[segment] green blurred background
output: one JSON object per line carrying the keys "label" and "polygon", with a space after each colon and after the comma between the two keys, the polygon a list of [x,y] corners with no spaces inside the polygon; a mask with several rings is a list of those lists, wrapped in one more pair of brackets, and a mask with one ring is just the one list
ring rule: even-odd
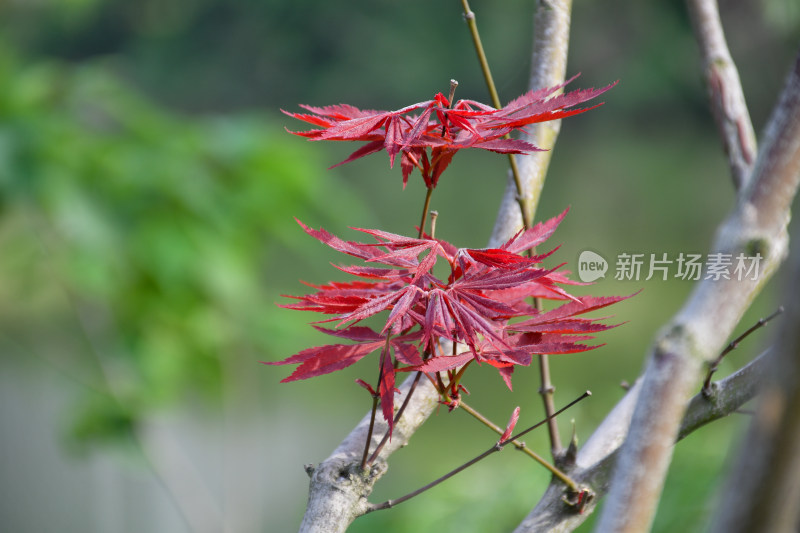
{"label": "green blurred background", "polygon": [[[340,259],[301,232],[292,217],[352,238],[346,226],[377,227],[401,233],[412,233],[425,191],[415,180],[402,192],[400,175],[379,155],[330,171],[354,146],[312,144],[286,134],[283,127],[299,128],[278,110],[343,102],[388,110],[429,98],[457,78],[459,98],[488,99],[457,1],[218,1],[9,0],[0,6],[0,526],[11,532],[288,531],[296,529],[304,508],[308,481],[301,465],[321,461],[366,411],[370,400],[352,380],[374,378],[372,358],[339,373],[307,382],[277,384],[290,370],[260,365],[325,341],[306,324],[315,318],[275,307],[282,293],[303,293],[299,279],[320,283],[343,276],[328,264]],[[552,261],[574,264],[580,251],[590,248],[611,260],[619,253],[704,252],[734,196],[707,104],[697,53],[681,2],[581,1],[574,8],[569,73],[583,73],[574,86],[601,86],[620,78],[601,109],[565,121],[537,219],[572,208],[552,242],[563,245]],[[619,382],[636,378],[650,340],[691,291],[690,281],[615,281],[611,275],[577,294],[641,294],[613,309],[625,326],[602,335],[605,348],[552,360],[558,405],[591,388],[595,395],[566,416],[561,430],[568,438],[570,417],[583,440],[623,393]],[[544,470],[510,450],[489,459],[415,501],[359,519],[351,531],[507,531],[526,514],[548,483]],[[799,41],[800,8],[793,0],[721,1],[732,52],[738,64],[756,129],[762,129]],[[746,420],[737,416],[700,431],[678,446],[655,531],[703,531],[730,449]],[[501,155],[460,153],[438,187],[432,205],[440,213],[436,234],[460,246],[482,247],[487,240],[505,183],[506,161]],[[395,459],[372,499],[395,497],[424,484],[486,448],[495,438],[461,412],[439,411]],[[527,90],[533,1],[472,1],[502,98],[508,100]],[[521,404],[523,425],[541,417],[535,372],[517,372],[513,393],[489,370],[470,375],[471,404],[502,423]],[[769,343],[769,331],[749,340],[723,364],[723,374],[739,366]],[[774,281],[745,318],[744,328],[779,305]],[[540,433],[526,441],[544,454],[547,439]]]}

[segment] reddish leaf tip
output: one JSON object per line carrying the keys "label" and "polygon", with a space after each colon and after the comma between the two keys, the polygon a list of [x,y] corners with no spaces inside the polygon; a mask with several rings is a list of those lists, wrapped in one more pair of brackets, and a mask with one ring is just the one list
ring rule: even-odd
{"label": "reddish leaf tip", "polygon": [[512,432],[518,421],[521,407],[517,406],[512,413],[508,423],[498,443],[499,444],[505,443],[510,437]]}
{"label": "reddish leaf tip", "polygon": [[370,395],[374,397],[379,395],[377,393],[371,385],[367,383],[363,380],[359,378],[354,381],[360,386],[366,389],[370,394]]}

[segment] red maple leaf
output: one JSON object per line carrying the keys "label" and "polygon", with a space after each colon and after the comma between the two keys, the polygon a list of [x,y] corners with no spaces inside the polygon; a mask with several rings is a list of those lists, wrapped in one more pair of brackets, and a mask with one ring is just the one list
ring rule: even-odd
{"label": "red maple leaf", "polygon": [[322,107],[300,106],[311,113],[282,112],[319,128],[301,132],[289,131],[312,140],[361,141],[366,143],[338,165],[347,163],[373,153],[386,150],[392,167],[400,154],[404,188],[413,169],[419,169],[428,188],[435,188],[439,178],[457,151],[467,148],[478,148],[500,153],[513,154],[527,153],[541,149],[523,140],[504,137],[515,130],[522,130],[530,124],[560,119],[587,111],[602,104],[583,108],[577,106],[595,98],[611,88],[617,83],[598,89],[587,89],[557,94],[573,78],[560,85],[526,93],[499,110],[472,100],[460,100],[452,104],[441,92],[431,100],[421,102],[393,111],[362,110],[346,104]]}
{"label": "red maple leaf", "polygon": [[[445,402],[452,407],[457,405],[461,387],[456,369],[474,360],[497,368],[510,389],[513,367],[531,365],[532,355],[574,353],[597,348],[582,343],[593,338],[590,334],[614,327],[580,315],[615,303],[627,297],[572,297],[559,286],[569,282],[565,275],[553,269],[543,269],[540,263],[553,252],[531,257],[520,254],[542,243],[554,232],[565,213],[514,236],[496,249],[459,249],[448,242],[427,237],[413,238],[378,230],[354,228],[376,240],[368,243],[343,240],[321,229],[313,229],[298,222],[309,235],[338,251],[365,260],[365,265],[336,267],[360,280],[312,286],[317,292],[293,298],[297,301],[282,307],[333,315],[320,322],[336,321],[341,329],[315,328],[324,333],[349,340],[353,344],[334,344],[306,349],[282,361],[266,364],[296,364],[300,365],[284,381],[293,381],[322,375],[350,366],[372,352],[380,351],[378,384],[371,391],[379,395],[384,418],[392,429],[395,375],[397,371],[419,371],[432,376],[443,371],[451,375]],[[540,296],[567,302],[549,312],[539,312],[524,299],[531,296]],[[380,332],[356,324],[384,311],[388,312]],[[449,355],[441,354],[440,339],[449,340],[468,349]],[[433,276],[433,268],[440,259],[451,268],[445,280]],[[327,110],[331,114],[357,113],[352,108],[338,106]]]}

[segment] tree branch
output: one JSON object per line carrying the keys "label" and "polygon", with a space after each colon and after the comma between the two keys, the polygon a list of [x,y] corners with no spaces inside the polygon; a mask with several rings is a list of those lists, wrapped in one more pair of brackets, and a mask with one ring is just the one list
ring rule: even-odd
{"label": "tree branch", "polygon": [[[579,513],[572,507],[565,504],[563,488],[554,483],[550,485],[538,504],[513,533],[564,532],[572,531],[585,521],[595,508],[601,497],[607,493],[612,470],[616,463],[618,452],[627,432],[635,404],[642,389],[638,380],[602,423],[578,453],[575,466],[569,473],[576,482],[592,489],[594,496]],[[770,353],[765,352],[727,378],[711,384],[715,394],[710,400],[701,391],[688,401],[685,415],[681,423],[678,440],[682,439],[703,426],[731,414],[755,396],[764,377]]]}
{"label": "tree branch", "polygon": [[[383,476],[388,468],[387,461],[390,455],[406,444],[415,431],[422,425],[438,404],[438,394],[428,380],[421,380],[417,385],[415,392],[411,397],[402,416],[394,426],[393,437],[382,448],[375,462],[365,471],[360,470],[360,457],[369,428],[371,418],[369,412],[327,459],[314,469],[309,468],[311,477],[308,506],[300,527],[300,532],[344,532],[354,519],[368,511],[367,498],[372,491],[375,482]],[[375,427],[370,448],[377,445],[379,437],[389,429],[386,422],[380,418],[375,420]],[[395,405],[402,404],[415,378],[410,375],[399,388],[401,392],[397,396]]]}
{"label": "tree branch", "polygon": [[737,190],[744,188],[750,175],[756,157],[756,140],[737,70],[727,46],[716,0],[687,0],[687,5],[695,36],[701,52],[704,73],[709,93],[711,108],[727,155],[733,182]]}
{"label": "tree branch", "polygon": [[[534,36],[532,54],[532,69],[528,88],[534,90],[561,84],[565,81],[572,0],[538,0],[534,20]],[[517,156],[518,165],[526,203],[530,210],[529,219],[534,219],[552,153],[560,129],[561,121],[557,120],[530,125],[525,140],[548,151]],[[489,246],[499,246],[523,227],[522,214],[515,208],[518,204],[516,185],[510,175]]]}
{"label": "tree branch", "polygon": [[[742,533],[750,531],[770,532],[797,531],[800,524],[798,505],[800,501],[800,458],[797,453],[800,448],[800,325],[800,306],[794,297],[787,304],[787,314],[781,330],[776,338],[775,355],[771,360],[758,406],[734,467],[728,478],[712,530],[717,533]],[[795,246],[786,294],[797,295],[800,290],[800,246]]]}
{"label": "tree branch", "polygon": [[788,237],[786,228],[790,213],[790,207],[800,180],[800,57],[799,55],[778,104],[772,114],[751,180],[740,193],[737,205],[718,230],[713,249],[716,253],[763,257],[763,270],[756,280],[703,280],[696,287],[686,304],[655,342],[642,382],[642,389],[611,485],[609,497],[597,526],[598,531],[637,532],[649,530],[672,455],[672,444],[679,431],[689,393],[696,384],[705,364],[717,354],[750,303],[786,256]]}

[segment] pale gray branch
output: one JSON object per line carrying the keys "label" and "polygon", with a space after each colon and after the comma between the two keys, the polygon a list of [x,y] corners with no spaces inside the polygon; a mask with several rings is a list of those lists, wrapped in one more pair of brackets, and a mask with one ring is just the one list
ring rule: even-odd
{"label": "pale gray branch", "polygon": [[797,531],[800,526],[800,406],[800,304],[797,299],[800,289],[800,246],[794,246],[789,282],[785,294],[792,295],[787,302],[783,326],[776,337],[774,356],[771,360],[758,406],[747,435],[741,446],[738,460],[726,483],[712,531],[716,533],[743,533],[751,531],[770,533]]}
{"label": "pale gray branch", "polygon": [[[565,81],[572,5],[572,0],[538,0],[534,18],[534,36],[532,56],[532,68],[528,89],[533,90],[559,85]],[[560,130],[561,120],[533,124],[528,127],[527,141],[547,151],[516,156],[525,196],[532,211],[529,220],[533,220],[546,176],[553,148]],[[490,246],[498,246],[523,227],[523,221],[516,198],[517,192],[513,177],[509,174],[507,185],[490,242]]]}
{"label": "pale gray branch", "polygon": [[711,108],[727,155],[733,181],[737,190],[744,188],[750,175],[756,156],[756,139],[737,70],[727,46],[716,0],[686,0],[695,36],[701,52],[704,73],[709,92]]}
{"label": "pale gray branch", "polygon": [[[369,412],[327,459],[314,469],[309,468],[311,479],[308,505],[300,528],[300,532],[344,532],[353,520],[367,511],[367,499],[377,481],[387,470],[387,460],[392,453],[406,444],[415,431],[421,426],[437,405],[438,395],[429,381],[422,379],[418,384],[402,416],[394,427],[392,439],[384,446],[376,462],[363,473],[359,467],[370,420]],[[374,449],[387,430],[387,426],[381,417],[377,417],[370,448]],[[399,408],[407,395],[413,381],[413,376],[405,380],[395,398],[395,405]]]}
{"label": "pale gray branch", "polygon": [[[618,451],[627,433],[634,407],[641,390],[641,382],[637,381],[579,451],[575,467],[567,473],[581,485],[591,489],[594,495],[580,513],[565,503],[563,485],[552,483],[537,505],[513,533],[571,532],[585,521],[608,490],[611,473],[616,461]],[[757,394],[764,375],[769,353],[764,352],[748,364],[730,376],[712,384],[713,396],[709,399],[699,392],[688,403],[679,434],[679,440],[705,425],[733,413]]]}
{"label": "pale gray branch", "polygon": [[740,193],[736,207],[719,229],[712,250],[718,253],[751,256],[761,254],[763,269],[757,280],[704,280],[698,284],[685,305],[656,341],[650,355],[630,429],[613,476],[609,496],[597,526],[597,531],[634,532],[647,531],[652,523],[672,453],[672,444],[679,431],[689,393],[696,385],[704,366],[722,347],[750,303],[785,257],[788,243],[787,224],[790,214],[790,207],[800,180],[800,61],[799,57],[770,120],[751,180]]}
{"label": "pale gray branch", "polygon": [[701,393],[694,396],[689,404],[679,432],[678,440],[683,439],[697,429],[713,421],[730,414],[756,395],[764,377],[771,350],[767,350],[749,363],[724,380],[711,384],[711,394],[707,396]]}

